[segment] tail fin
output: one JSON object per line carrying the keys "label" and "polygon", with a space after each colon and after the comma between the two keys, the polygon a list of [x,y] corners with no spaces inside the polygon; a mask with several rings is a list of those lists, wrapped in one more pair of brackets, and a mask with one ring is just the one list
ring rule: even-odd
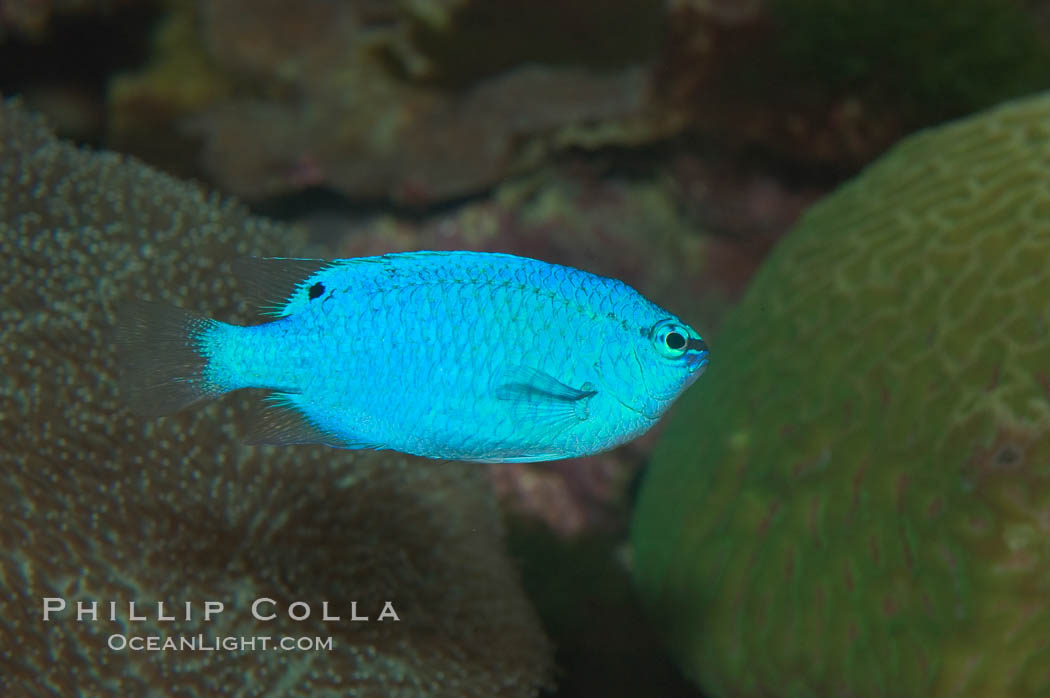
{"label": "tail fin", "polygon": [[121,390],[131,410],[139,414],[153,416],[173,413],[197,401],[216,398],[226,391],[204,377],[208,359],[203,353],[202,337],[221,323],[166,304],[135,300],[119,307],[117,341]]}

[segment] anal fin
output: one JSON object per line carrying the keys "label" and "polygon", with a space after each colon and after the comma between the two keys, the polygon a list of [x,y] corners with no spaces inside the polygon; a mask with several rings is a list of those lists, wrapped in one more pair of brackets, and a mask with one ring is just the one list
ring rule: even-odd
{"label": "anal fin", "polygon": [[350,440],[319,427],[305,415],[297,401],[298,395],[293,393],[274,392],[264,398],[253,425],[245,438],[246,443],[252,445],[277,445],[322,444],[335,448],[358,449],[383,447],[374,444]]}

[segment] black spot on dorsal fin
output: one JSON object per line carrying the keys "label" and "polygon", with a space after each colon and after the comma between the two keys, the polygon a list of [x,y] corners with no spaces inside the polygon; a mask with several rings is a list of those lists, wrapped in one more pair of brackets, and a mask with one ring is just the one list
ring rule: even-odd
{"label": "black spot on dorsal fin", "polygon": [[317,272],[331,265],[330,261],[317,259],[266,258],[252,257],[245,257],[233,261],[232,266],[233,273],[239,280],[248,301],[254,303],[265,315],[273,315],[275,310],[285,305],[293,293],[304,281]]}

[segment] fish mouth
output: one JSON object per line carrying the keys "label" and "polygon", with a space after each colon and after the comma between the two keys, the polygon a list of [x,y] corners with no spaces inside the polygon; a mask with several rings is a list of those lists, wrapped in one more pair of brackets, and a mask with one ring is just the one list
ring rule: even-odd
{"label": "fish mouth", "polygon": [[691,377],[694,379],[700,376],[706,369],[709,362],[709,354],[706,350],[688,356],[687,363],[688,369],[695,374]]}

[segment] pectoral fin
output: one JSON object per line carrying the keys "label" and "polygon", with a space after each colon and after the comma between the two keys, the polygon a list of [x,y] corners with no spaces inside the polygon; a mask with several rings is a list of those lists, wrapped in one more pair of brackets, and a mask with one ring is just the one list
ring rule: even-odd
{"label": "pectoral fin", "polygon": [[589,399],[597,393],[588,382],[578,389],[561,382],[546,372],[526,366],[515,366],[506,370],[496,385],[495,395],[498,400],[509,402],[516,416],[533,427],[551,431],[560,431],[589,417],[588,408]]}

